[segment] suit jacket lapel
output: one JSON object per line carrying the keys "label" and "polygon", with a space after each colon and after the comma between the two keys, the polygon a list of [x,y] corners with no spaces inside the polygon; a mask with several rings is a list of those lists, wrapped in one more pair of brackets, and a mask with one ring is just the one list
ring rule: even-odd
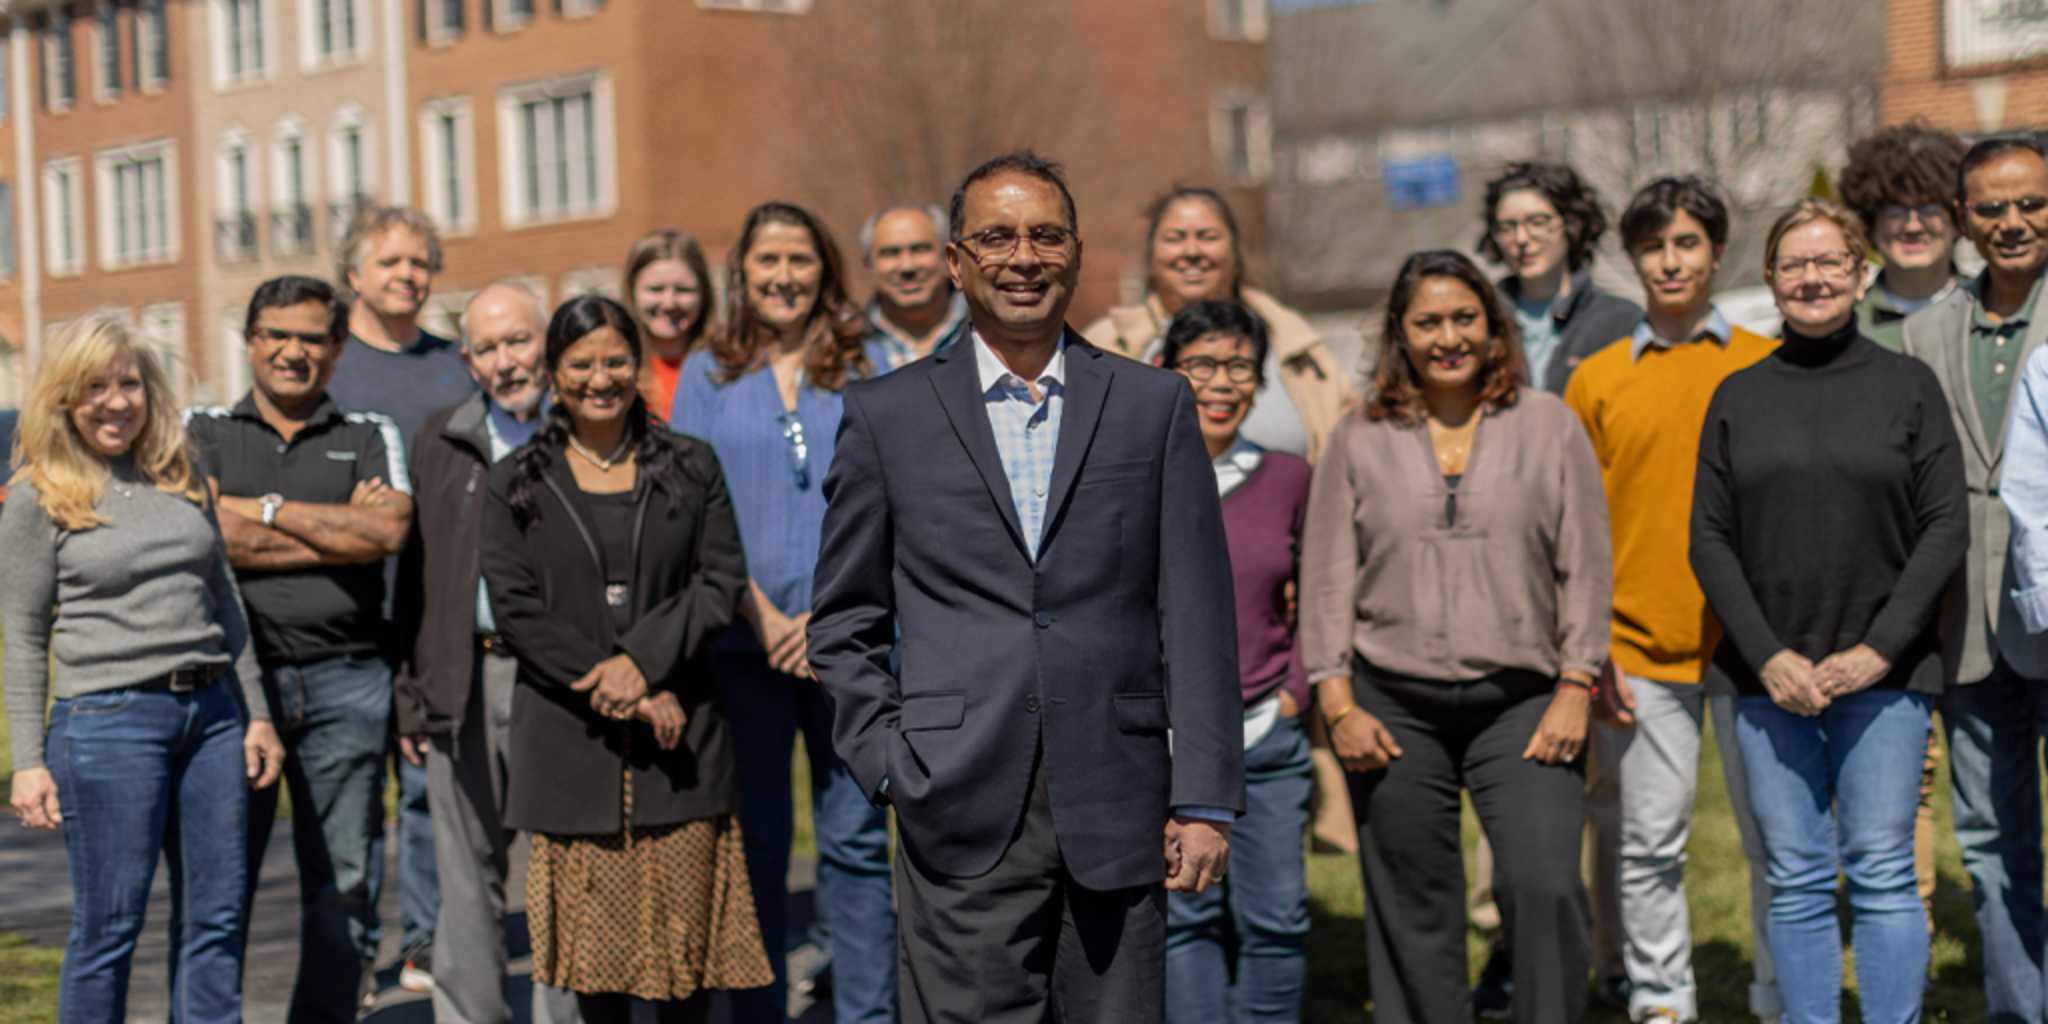
{"label": "suit jacket lapel", "polygon": [[1110,382],[1110,374],[1101,364],[1103,354],[1070,329],[1067,333],[1066,366],[1063,409],[1045,516],[1045,534],[1040,543],[1040,552],[1044,552],[1060,521],[1060,514],[1086,455],[1100,420]]}
{"label": "suit jacket lapel", "polygon": [[929,357],[942,364],[930,378],[942,407],[957,437],[969,455],[1020,552],[1027,551],[1008,481],[994,440],[971,341],[942,348]]}

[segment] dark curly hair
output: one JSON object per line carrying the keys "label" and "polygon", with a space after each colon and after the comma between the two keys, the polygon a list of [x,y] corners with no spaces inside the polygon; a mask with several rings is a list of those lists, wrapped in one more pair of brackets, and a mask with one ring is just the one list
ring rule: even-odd
{"label": "dark curly hair", "polygon": [[850,377],[865,377],[872,372],[863,346],[868,329],[858,307],[849,299],[841,252],[823,222],[805,208],[782,201],[768,201],[753,208],[744,220],[738,243],[728,253],[727,280],[720,328],[711,336],[710,349],[716,363],[719,379],[728,383],[764,366],[770,331],[753,311],[743,269],[762,227],[773,222],[798,227],[809,235],[821,265],[818,295],[805,327],[807,348],[803,369],[808,384],[837,392]]}
{"label": "dark curly hair", "polygon": [[1502,199],[1511,192],[1527,190],[1539,192],[1563,217],[1568,244],[1567,255],[1568,269],[1575,273],[1592,262],[1599,242],[1608,228],[1608,216],[1598,194],[1572,167],[1562,164],[1517,161],[1511,163],[1486,185],[1484,213],[1485,223],[1477,248],[1481,255],[1494,263],[1505,264],[1508,258],[1494,238],[1498,208]]}
{"label": "dark curly hair", "polygon": [[1620,218],[1619,228],[1625,249],[1632,254],[1640,247],[1661,235],[1680,212],[1689,214],[1701,223],[1715,249],[1719,251],[1726,245],[1730,223],[1729,211],[1718,190],[1705,179],[1695,175],[1659,177],[1644,185],[1634,196]]}
{"label": "dark curly hair", "polygon": [[1874,230],[1880,210],[1888,204],[1913,208],[1936,203],[1947,206],[1953,196],[1958,169],[1965,153],[1965,144],[1955,135],[1918,120],[1887,128],[1856,141],[1849,150],[1847,163],[1841,173],[1838,190],[1843,202],[1862,219],[1867,230]]}
{"label": "dark curly hair", "polygon": [[[682,441],[653,419],[637,387],[631,386],[644,355],[637,324],[625,307],[616,301],[595,293],[571,299],[558,308],[548,325],[545,342],[545,368],[552,381],[568,348],[600,329],[610,328],[622,336],[633,356],[636,372],[627,378],[633,397],[626,414],[626,428],[639,469],[639,485],[655,487],[675,496],[710,482],[695,478],[682,456]],[[517,471],[508,490],[508,500],[517,523],[523,529],[541,516],[535,493],[547,468],[565,451],[574,426],[560,401],[551,404],[535,437],[512,454]]]}
{"label": "dark curly hair", "polygon": [[1403,263],[1391,289],[1379,341],[1380,349],[1364,414],[1369,421],[1390,421],[1405,428],[1423,422],[1427,410],[1423,400],[1420,374],[1408,355],[1404,319],[1420,283],[1430,277],[1448,277],[1463,283],[1477,295],[1486,318],[1490,343],[1479,374],[1482,406],[1489,412],[1515,405],[1527,370],[1518,328],[1491,283],[1469,258],[1451,249],[1412,253]]}

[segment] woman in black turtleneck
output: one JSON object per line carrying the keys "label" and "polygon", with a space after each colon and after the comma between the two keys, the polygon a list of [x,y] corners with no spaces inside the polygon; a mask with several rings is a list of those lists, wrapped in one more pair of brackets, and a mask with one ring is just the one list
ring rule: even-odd
{"label": "woman in black turtleneck", "polygon": [[1789,1024],[1836,1021],[1841,987],[1841,938],[1834,914],[1836,872],[1847,877],[1859,985],[1865,1021],[1918,1019],[1930,940],[1915,885],[1912,836],[1931,703],[1944,684],[1934,616],[1945,583],[1962,563],[1968,540],[1962,463],[1946,403],[1931,369],[1860,336],[1853,316],[1869,245],[1855,216],[1830,201],[1806,200],[1779,218],[1768,237],[1765,272],[1785,322],[1784,343],[1769,358],[1728,378],[1714,394],[1702,437],[1692,512],[1690,562],[1725,634],[1706,672],[1710,692],[1735,693],[1737,736],[1767,857],[1772,896],[1768,928]]}

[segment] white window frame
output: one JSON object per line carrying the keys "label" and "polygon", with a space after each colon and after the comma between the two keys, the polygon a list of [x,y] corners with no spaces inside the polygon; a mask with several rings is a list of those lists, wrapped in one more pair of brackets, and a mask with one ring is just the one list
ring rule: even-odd
{"label": "white window frame", "polygon": [[[1259,42],[1268,38],[1269,20],[1266,0],[1208,0],[1208,31],[1214,39],[1236,42]],[[1235,26],[1228,24],[1227,9],[1231,2],[1239,3],[1242,14],[1242,24]]]}
{"label": "white window frame", "polygon": [[19,184],[12,179],[0,179],[0,223],[4,223],[6,230],[0,233],[0,281],[12,280],[20,270],[20,222],[17,216],[17,197],[14,190]]}
{"label": "white window frame", "polygon": [[[217,262],[236,263],[257,260],[261,250],[261,223],[256,221],[248,248],[229,248],[221,243],[221,224],[231,217],[260,218],[259,196],[263,195],[261,161],[253,141],[240,129],[232,129],[224,135],[217,155],[215,236]],[[235,194],[234,158],[239,153],[246,176],[246,193],[238,198]]]}
{"label": "white window frame", "polygon": [[[1271,176],[1273,159],[1271,112],[1265,97],[1255,90],[1230,89],[1216,93],[1210,107],[1210,134],[1213,159],[1220,178],[1233,184],[1256,184],[1266,181]],[[1245,115],[1245,167],[1233,167],[1234,133],[1233,114],[1241,109]]]}
{"label": "white window frame", "polygon": [[[170,35],[171,16],[169,9],[170,0],[157,0],[156,4],[141,3],[134,6],[132,15],[134,27],[132,37],[137,53],[132,65],[137,69],[137,80],[133,85],[138,91],[148,94],[160,92],[169,84],[172,59],[167,40],[159,38],[159,27],[155,15],[161,15],[163,35]],[[161,49],[166,63],[161,69],[154,67],[154,56]]]}
{"label": "white window frame", "polygon": [[[181,251],[178,166],[176,140],[162,139],[95,153],[96,220],[101,269],[112,271],[130,267],[159,265],[176,262]],[[117,175],[120,164],[152,160],[159,162],[163,209],[153,218],[147,206],[136,212],[132,222],[137,229],[155,228],[158,238],[155,248],[120,250],[117,236],[128,211],[116,207],[122,197]]]}
{"label": "white window frame", "polygon": [[[277,53],[278,21],[273,0],[213,0],[208,5],[209,39],[213,65],[213,80],[217,90],[275,78],[278,66]],[[246,4],[257,13],[257,18],[243,22],[244,43],[252,43],[256,66],[235,71],[229,64],[228,32],[230,23],[228,12],[230,5]]]}
{"label": "white window frame", "polygon": [[0,339],[0,405],[10,408],[19,408],[22,396],[22,377],[21,368],[26,359],[20,347]]}
{"label": "white window frame", "polygon": [[223,403],[233,403],[250,389],[249,360],[244,333],[246,309],[229,306],[221,312],[221,375],[224,388]]}
{"label": "white window frame", "polygon": [[[298,15],[302,67],[313,70],[359,63],[367,59],[372,50],[368,34],[368,8],[364,0],[302,0]],[[354,35],[347,45],[339,45],[331,51],[323,52],[320,48],[319,8],[324,1],[330,4],[329,13],[334,22],[330,27],[338,40],[344,27],[352,22]]]}
{"label": "white window frame", "polygon": [[[326,148],[328,172],[328,184],[326,210],[330,245],[339,245],[360,204],[371,202],[376,192],[376,173],[375,136],[370,123],[360,107],[352,103],[337,111],[328,131]],[[352,181],[348,169],[348,135],[353,130],[358,141],[359,177]]]}
{"label": "white window frame", "polygon": [[[600,219],[613,215],[617,204],[617,152],[612,80],[609,72],[590,72],[509,87],[497,94],[501,215],[508,228]],[[524,202],[528,184],[520,112],[524,104],[586,93],[591,96],[590,113],[594,151],[593,197],[587,205],[573,204],[567,208],[528,212]]]}
{"label": "white window frame", "polygon": [[[271,200],[267,212],[272,241],[271,251],[275,257],[301,256],[314,251],[317,245],[317,218],[315,214],[315,198],[319,197],[317,159],[302,120],[290,115],[276,127],[270,146]],[[295,239],[291,245],[278,244],[285,238],[279,227],[279,219],[291,215],[293,206],[305,206],[307,213],[303,236]],[[290,152],[295,144],[298,152],[299,193],[292,195]]]}
{"label": "white window frame", "polygon": [[187,346],[185,312],[183,302],[168,302],[142,307],[135,317],[135,334],[142,343],[156,354],[178,402],[182,405],[188,400],[195,379]]}
{"label": "white window frame", "polygon": [[517,31],[527,26],[538,16],[540,3],[544,0],[528,0],[529,11],[523,14],[513,13],[510,8],[512,0],[484,0],[491,8],[490,26],[493,32],[504,33]]}
{"label": "white window frame", "polygon": [[[83,194],[84,186],[83,160],[74,156],[45,161],[41,172],[43,193],[45,262],[51,277],[74,276],[83,272],[87,263]],[[69,191],[59,192],[59,175],[68,176]],[[70,248],[69,259],[65,258],[65,248]]]}
{"label": "white window frame", "polygon": [[[419,150],[426,211],[443,234],[451,236],[472,234],[477,226],[475,129],[472,101],[465,95],[432,100],[422,104],[419,115]],[[449,166],[448,141],[441,132],[444,119],[452,120],[455,136],[454,167]]]}
{"label": "white window frame", "polygon": [[[110,0],[102,0],[102,5],[93,11],[92,45],[94,60],[94,98],[101,105],[113,103],[121,96],[124,86],[116,80],[121,73],[121,37],[119,13]],[[113,48],[113,62],[107,61],[109,40]]]}
{"label": "white window frame", "polygon": [[575,19],[589,17],[598,13],[603,7],[606,0],[559,0],[561,16],[567,19]]}
{"label": "white window frame", "polygon": [[[76,40],[68,10],[58,4],[48,15],[49,23],[44,25],[38,33],[40,45],[40,71],[42,75],[42,91],[45,110],[51,113],[65,113],[76,105],[78,78]],[[69,94],[60,98],[58,86],[64,79],[57,72],[58,63],[56,53],[60,46],[68,53],[69,81]]]}
{"label": "white window frame", "polygon": [[425,30],[426,42],[429,46],[442,47],[451,45],[458,41],[466,28],[466,23],[461,25],[451,25],[444,18],[446,4],[451,0],[419,0],[425,4]]}
{"label": "white window frame", "polygon": [[813,0],[696,0],[698,7],[702,9],[740,11],[756,13],[795,15],[807,14],[812,8]]}

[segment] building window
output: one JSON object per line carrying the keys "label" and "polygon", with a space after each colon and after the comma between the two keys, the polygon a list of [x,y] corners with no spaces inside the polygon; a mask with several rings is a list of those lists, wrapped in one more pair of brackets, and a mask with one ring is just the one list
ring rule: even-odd
{"label": "building window", "polygon": [[82,184],[80,177],[80,163],[76,157],[49,161],[43,171],[46,261],[53,277],[79,273],[84,267]]}
{"label": "building window", "polygon": [[422,168],[428,213],[446,233],[463,235],[476,227],[476,206],[473,183],[475,175],[473,120],[470,102],[462,97],[430,102],[423,107],[420,118]]}
{"label": "building window", "polygon": [[102,266],[107,269],[175,260],[178,252],[177,217],[173,206],[177,196],[174,143],[166,141],[104,152],[97,156],[97,206]]}
{"label": "building window", "polygon": [[96,48],[98,53],[96,87],[96,99],[102,102],[109,102],[118,97],[122,90],[122,67],[118,10],[110,0],[103,0],[97,12],[95,30]]}
{"label": "building window", "polygon": [[506,221],[514,226],[608,215],[613,204],[614,147],[611,91],[608,76],[585,76],[507,90],[499,96],[500,165],[504,183],[501,193]]}
{"label": "building window", "polygon": [[1211,115],[1212,150],[1220,173],[1227,180],[1238,183],[1254,183],[1264,181],[1271,169],[1271,118],[1264,100],[1246,93],[1231,92],[1221,96],[1212,104]]}
{"label": "building window", "polygon": [[258,254],[257,223],[253,200],[255,195],[252,166],[247,142],[239,137],[231,137],[224,146],[219,159],[219,216],[216,223],[217,258],[225,264],[255,260]]}
{"label": "building window", "polygon": [[485,0],[489,17],[489,27],[497,31],[508,31],[522,27],[531,21],[534,15],[534,0]]}
{"label": "building window", "polygon": [[434,44],[447,44],[458,38],[464,30],[464,0],[419,0],[421,34],[424,41]]}
{"label": "building window", "polygon": [[213,8],[217,78],[220,84],[229,85],[264,76],[268,71],[268,21],[264,0],[215,0]]}
{"label": "building window", "polygon": [[1632,112],[1630,123],[1632,151],[1637,163],[1655,163],[1664,159],[1668,140],[1668,116],[1666,111],[1638,108]]}
{"label": "building window", "polygon": [[181,403],[188,397],[193,376],[186,356],[185,317],[183,303],[171,302],[143,307],[139,312],[135,328],[138,339],[158,357],[175,395]]}
{"label": "building window", "polygon": [[328,210],[329,238],[336,245],[345,235],[356,214],[369,205],[374,190],[370,176],[372,165],[369,147],[370,140],[360,110],[351,106],[340,113],[329,135],[328,157],[330,186]]}
{"label": "building window", "polygon": [[360,0],[305,0],[303,23],[305,36],[303,43],[307,66],[317,66],[355,60],[365,54],[359,28],[361,21]]}
{"label": "building window", "polygon": [[0,278],[12,278],[17,270],[17,243],[13,183],[0,181]]}
{"label": "building window", "polygon": [[796,14],[804,13],[810,10],[812,0],[697,0],[698,7],[706,9],[751,11]]}
{"label": "building window", "polygon": [[1267,37],[1267,0],[1209,0],[1209,22],[1211,35],[1217,39],[1231,41],[1261,41]]}
{"label": "building window", "polygon": [[302,133],[295,125],[287,125],[279,134],[273,148],[274,203],[270,214],[271,246],[273,255],[281,257],[298,255],[312,251],[314,245],[312,208],[310,204],[309,172]]}
{"label": "building window", "polygon": [[1760,147],[1765,144],[1769,134],[1769,109],[1767,95],[1759,91],[1737,96],[1728,107],[1729,149],[1733,152]]}
{"label": "building window", "polygon": [[69,14],[64,6],[58,5],[51,10],[42,34],[42,78],[45,109],[55,112],[67,111],[74,104],[76,83],[73,41]]}
{"label": "building window", "polygon": [[11,52],[10,47],[0,44],[0,118],[4,118],[10,112],[11,96]]}
{"label": "building window", "polygon": [[20,350],[10,346],[6,341],[0,341],[0,407],[19,408],[21,401],[21,373],[20,368],[22,357]]}
{"label": "building window", "polygon": [[572,18],[589,16],[594,14],[603,7],[604,0],[559,0],[559,8],[563,16]]}
{"label": "building window", "polygon": [[244,331],[246,308],[230,306],[220,312],[220,357],[222,393],[226,400],[231,402],[249,390],[249,358]]}
{"label": "building window", "polygon": [[170,80],[170,63],[169,24],[165,0],[142,0],[133,20],[134,34],[131,62],[136,87],[145,91],[160,89]]}

